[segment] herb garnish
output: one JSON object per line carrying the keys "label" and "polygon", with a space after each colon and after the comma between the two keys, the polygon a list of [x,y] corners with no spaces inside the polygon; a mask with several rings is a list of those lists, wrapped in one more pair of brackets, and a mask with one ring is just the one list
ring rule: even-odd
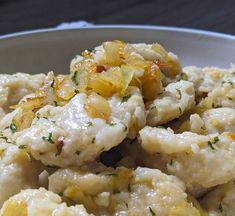
{"label": "herb garnish", "polygon": [[50,132],[48,136],[49,137],[43,136],[42,138],[43,140],[48,142],[52,144],[54,144],[54,141],[52,139],[52,133]]}
{"label": "herb garnish", "polygon": [[24,149],[28,147],[25,145],[19,145],[18,148],[20,149]]}
{"label": "herb garnish", "polygon": [[87,125],[88,127],[93,126],[93,123],[89,121],[88,123],[87,121]]}
{"label": "herb garnish", "polygon": [[115,126],[117,124],[114,122],[110,122],[109,125],[111,126]]}
{"label": "herb garnish", "polygon": [[223,212],[223,207],[221,203],[220,203],[218,208],[221,213]]}
{"label": "herb garnish", "polygon": [[173,164],[173,160],[171,159],[169,163],[172,167]]}
{"label": "herb garnish", "polygon": [[10,128],[13,134],[14,133],[17,131],[17,127],[13,122],[10,126]]}
{"label": "herb garnish", "polygon": [[104,175],[108,176],[118,176],[118,174],[116,173],[108,173]]}
{"label": "herb garnish", "polygon": [[132,190],[131,191],[131,186],[129,182],[128,187],[128,191],[131,192]]}
{"label": "herb garnish", "polygon": [[181,99],[182,98],[182,94],[180,90],[178,89],[176,89],[178,93],[178,99]]}
{"label": "herb garnish", "polygon": [[71,78],[71,79],[74,83],[77,87],[79,83],[78,84],[77,77],[78,71],[75,71],[72,77]]}
{"label": "herb garnish", "polygon": [[113,190],[113,194],[121,193],[120,192],[120,190],[114,188]]}
{"label": "herb garnish", "polygon": [[153,208],[149,207],[149,210],[152,216],[156,216],[156,213],[151,209]]}
{"label": "herb garnish", "polygon": [[75,92],[77,95],[79,92],[79,90],[75,89],[74,93]]}
{"label": "herb garnish", "polygon": [[80,151],[78,150],[76,150],[75,154],[79,155],[80,153]]}
{"label": "herb garnish", "polygon": [[210,141],[208,141],[208,145],[213,151],[215,149],[212,142]]}
{"label": "herb garnish", "polygon": [[96,139],[96,137],[93,137],[92,142],[92,144],[94,144]]}
{"label": "herb garnish", "polygon": [[126,95],[128,96],[124,96],[122,99],[122,102],[126,102],[131,96],[132,95]]}

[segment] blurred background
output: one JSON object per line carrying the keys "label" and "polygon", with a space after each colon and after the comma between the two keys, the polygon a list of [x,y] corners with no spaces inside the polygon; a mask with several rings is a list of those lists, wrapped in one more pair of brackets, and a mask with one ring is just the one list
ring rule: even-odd
{"label": "blurred background", "polygon": [[82,20],[95,24],[138,24],[155,25],[172,26],[201,29],[226,33],[231,34],[235,34],[235,0],[206,0],[202,1],[178,0],[119,0],[115,1],[109,0],[87,0],[83,1],[77,0],[0,0],[0,35],[21,31],[54,27],[65,22],[72,22]]}

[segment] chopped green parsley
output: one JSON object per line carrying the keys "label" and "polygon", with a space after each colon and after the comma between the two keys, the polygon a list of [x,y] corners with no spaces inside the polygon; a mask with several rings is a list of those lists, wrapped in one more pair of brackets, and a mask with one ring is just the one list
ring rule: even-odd
{"label": "chopped green parsley", "polygon": [[132,95],[126,95],[128,96],[124,96],[122,99],[122,102],[127,102],[128,100],[131,96]]}
{"label": "chopped green parsley", "polygon": [[176,89],[178,93],[178,99],[181,99],[182,98],[182,94],[180,90],[178,89]]}
{"label": "chopped green parsley", "polygon": [[88,127],[93,126],[93,123],[89,121],[88,123],[87,121],[87,125]]}
{"label": "chopped green parsley", "polygon": [[26,149],[28,147],[25,145],[19,145],[18,148],[21,149]]}
{"label": "chopped green parsley", "polygon": [[223,207],[221,203],[220,203],[218,208],[221,213],[223,212]]}
{"label": "chopped green parsley", "polygon": [[54,141],[52,139],[52,134],[51,131],[47,137],[45,136],[42,137],[43,140],[48,142],[52,144],[54,144]]}
{"label": "chopped green parsley", "polygon": [[77,87],[79,83],[78,84],[77,77],[78,71],[75,71],[72,77],[71,78],[71,79],[74,83]]}
{"label": "chopped green parsley", "polygon": [[153,208],[149,207],[149,210],[152,216],[156,216],[156,213],[151,209]]}

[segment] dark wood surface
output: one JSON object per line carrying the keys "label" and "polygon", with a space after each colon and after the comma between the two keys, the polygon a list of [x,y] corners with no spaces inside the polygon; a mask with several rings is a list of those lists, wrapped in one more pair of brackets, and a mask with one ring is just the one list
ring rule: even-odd
{"label": "dark wood surface", "polygon": [[78,1],[80,0],[0,0],[0,35],[15,32],[48,27],[53,27],[63,22],[77,21],[82,19],[95,24],[141,24],[156,25],[173,26],[202,29],[232,34],[235,34],[235,0],[173,0],[169,1],[165,0],[98,0],[95,1],[91,0]]}

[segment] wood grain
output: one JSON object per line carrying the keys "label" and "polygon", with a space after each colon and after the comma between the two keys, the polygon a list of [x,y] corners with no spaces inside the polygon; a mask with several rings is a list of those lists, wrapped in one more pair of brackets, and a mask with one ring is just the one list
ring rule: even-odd
{"label": "wood grain", "polygon": [[202,1],[178,0],[122,0],[87,0],[83,1],[75,0],[0,0],[0,34],[4,34],[21,31],[55,26],[63,22],[77,21],[82,19],[97,24],[142,24],[155,25],[174,26],[192,28],[203,29],[231,34],[235,34],[235,0],[206,0]]}

